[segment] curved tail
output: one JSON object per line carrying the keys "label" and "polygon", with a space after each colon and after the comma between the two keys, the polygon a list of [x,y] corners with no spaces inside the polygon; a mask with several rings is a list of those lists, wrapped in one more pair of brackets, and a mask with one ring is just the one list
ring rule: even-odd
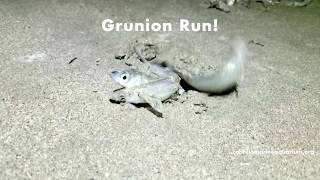
{"label": "curved tail", "polygon": [[194,88],[198,90],[203,92],[221,94],[231,90],[237,87],[240,81],[242,81],[244,77],[244,65],[248,58],[248,50],[245,42],[240,38],[234,38],[230,43],[233,53],[231,59],[224,65],[220,71],[214,73],[208,74],[195,74],[188,70],[180,68],[173,67],[173,69],[185,82]]}

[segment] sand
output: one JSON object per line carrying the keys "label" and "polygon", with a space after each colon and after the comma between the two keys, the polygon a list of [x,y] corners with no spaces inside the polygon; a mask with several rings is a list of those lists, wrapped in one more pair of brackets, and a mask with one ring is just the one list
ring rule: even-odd
{"label": "sand", "polygon": [[[31,0],[25,1],[1,0],[0,6],[0,179],[218,179],[320,179],[320,173],[320,111],[320,58],[320,5],[318,0],[306,8],[295,8],[278,5],[265,12],[262,4],[254,3],[250,10],[237,4],[228,15],[215,9],[206,9],[200,6],[200,2],[179,0],[171,1],[158,0],[154,1],[140,0],[130,1],[102,0],[86,1],[41,1]],[[146,39],[165,44],[160,58],[178,62],[180,57],[190,57],[198,63],[193,67],[218,66],[228,54],[228,48],[218,40],[220,36],[229,37],[239,35],[249,41],[257,42],[248,45],[251,52],[251,57],[246,66],[245,80],[240,85],[238,98],[234,93],[223,96],[211,96],[191,90],[179,97],[179,100],[164,104],[164,118],[159,118],[143,106],[139,108],[129,104],[123,106],[109,102],[110,92],[119,87],[109,76],[110,68],[122,65],[123,61],[117,60],[113,57],[137,39]],[[178,23],[181,17],[197,22],[211,22],[218,19],[218,32],[182,32],[176,31],[159,33],[153,32],[104,32],[101,27],[101,22],[106,18],[130,22],[143,21],[147,18],[154,21]],[[205,106],[196,106],[203,102]],[[76,58],[71,64],[67,62]]]}

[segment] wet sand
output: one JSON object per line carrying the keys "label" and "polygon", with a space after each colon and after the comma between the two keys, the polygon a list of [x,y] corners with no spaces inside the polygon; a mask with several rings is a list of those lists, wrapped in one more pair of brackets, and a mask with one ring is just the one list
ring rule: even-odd
{"label": "wet sand", "polygon": [[[255,3],[250,9],[237,5],[227,14],[214,9],[206,9],[200,6],[200,1],[149,1],[145,0],[127,1],[58,1],[19,1],[3,0],[0,3],[0,139],[0,179],[179,179],[318,179],[320,175],[320,120],[320,76],[319,72],[320,62],[320,5],[318,1],[305,8],[295,8],[283,6],[274,6],[267,13],[261,4]],[[113,57],[137,39],[147,39],[164,45],[159,59],[182,63],[177,57],[192,57],[195,69],[221,65],[228,55],[228,48],[218,40],[220,36],[229,37],[236,35],[242,36],[248,42],[255,42],[247,45],[251,52],[251,57],[246,66],[245,78],[240,87],[238,97],[233,93],[222,96],[211,96],[191,90],[179,97],[179,100],[164,104],[165,117],[160,119],[145,107],[138,108],[129,104],[123,106],[109,102],[110,93],[119,86],[109,78],[110,69],[123,63]],[[130,22],[143,21],[147,18],[153,21],[178,23],[181,17],[196,22],[211,22],[218,19],[218,32],[182,32],[176,31],[160,33],[152,32],[104,32],[101,27],[101,22],[107,18]],[[281,151],[298,151],[293,154],[275,154]],[[252,151],[242,155],[240,151]],[[251,154],[255,151],[263,154]]]}

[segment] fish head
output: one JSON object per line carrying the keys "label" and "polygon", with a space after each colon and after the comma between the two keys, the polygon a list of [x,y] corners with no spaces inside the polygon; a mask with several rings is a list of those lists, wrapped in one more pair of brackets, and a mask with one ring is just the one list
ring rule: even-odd
{"label": "fish head", "polygon": [[111,78],[122,86],[124,87],[128,87],[132,86],[132,80],[134,79],[135,75],[136,74],[134,69],[124,68],[115,68],[111,70]]}

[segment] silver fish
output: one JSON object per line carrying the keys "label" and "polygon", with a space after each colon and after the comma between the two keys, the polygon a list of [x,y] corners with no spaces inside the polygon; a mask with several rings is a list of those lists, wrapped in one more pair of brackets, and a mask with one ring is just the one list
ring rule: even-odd
{"label": "silver fish", "polygon": [[177,92],[179,87],[177,83],[173,81],[166,79],[161,79],[163,80],[159,80],[148,83],[145,84],[137,87],[128,88],[124,88],[119,90],[114,91],[111,96],[110,100],[117,102],[125,103],[140,104],[145,103],[149,104],[152,108],[161,113],[162,113],[163,110],[162,105],[162,101],[163,101],[169,98],[176,92]]}

